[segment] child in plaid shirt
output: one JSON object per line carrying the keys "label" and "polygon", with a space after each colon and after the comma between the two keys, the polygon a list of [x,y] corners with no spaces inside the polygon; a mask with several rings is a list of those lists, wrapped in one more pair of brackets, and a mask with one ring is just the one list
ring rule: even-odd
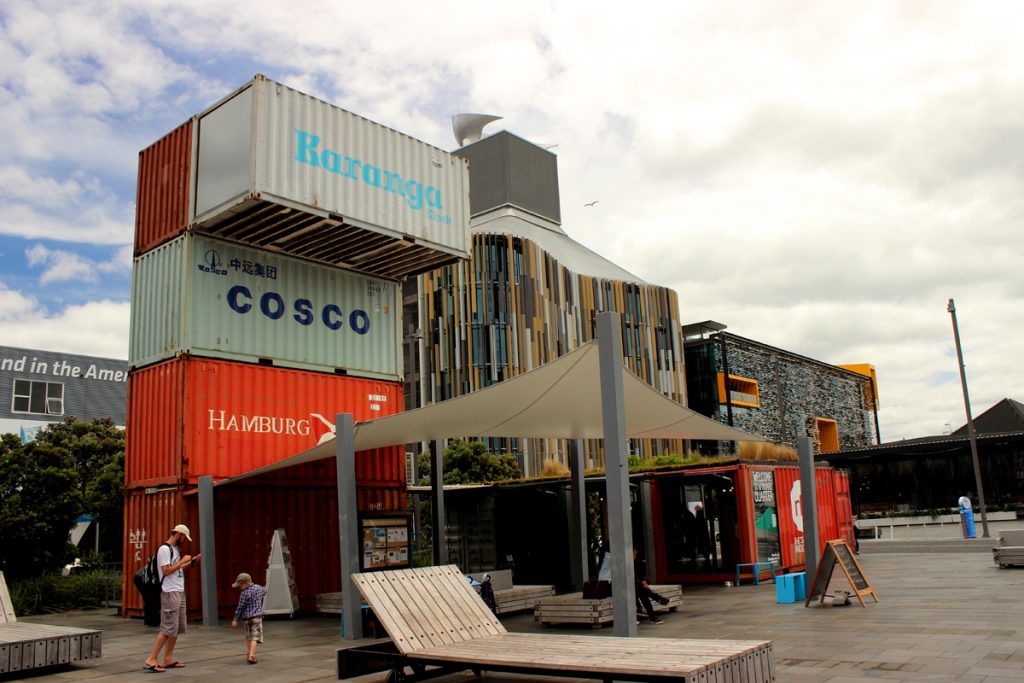
{"label": "child in plaid shirt", "polygon": [[247,664],[257,664],[256,649],[257,643],[263,643],[262,619],[264,599],[268,590],[263,586],[253,583],[250,575],[244,572],[239,574],[232,586],[241,589],[238,606],[231,624],[232,628],[237,627],[239,621],[244,621],[247,645]]}

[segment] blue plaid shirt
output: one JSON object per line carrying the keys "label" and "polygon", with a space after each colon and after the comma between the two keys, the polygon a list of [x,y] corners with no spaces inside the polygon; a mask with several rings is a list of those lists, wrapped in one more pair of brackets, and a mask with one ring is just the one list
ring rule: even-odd
{"label": "blue plaid shirt", "polygon": [[264,599],[267,593],[266,587],[256,584],[252,584],[240,592],[239,603],[234,617],[234,621],[239,621],[262,616]]}

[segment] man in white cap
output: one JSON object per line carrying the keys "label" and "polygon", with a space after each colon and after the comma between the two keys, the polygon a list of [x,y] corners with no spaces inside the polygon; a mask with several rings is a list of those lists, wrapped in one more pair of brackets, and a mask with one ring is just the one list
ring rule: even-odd
{"label": "man in white cap", "polygon": [[[183,524],[178,524],[172,531],[167,541],[157,552],[157,566],[162,570],[161,615],[160,629],[149,658],[145,660],[144,670],[148,672],[160,673],[169,668],[184,668],[184,664],[173,659],[173,652],[178,635],[186,632],[187,628],[186,618],[187,610],[185,597],[184,570],[200,559],[201,554],[191,555],[181,555],[180,546],[183,538],[191,543],[190,529]],[[162,664],[159,659],[160,651],[166,647]]]}

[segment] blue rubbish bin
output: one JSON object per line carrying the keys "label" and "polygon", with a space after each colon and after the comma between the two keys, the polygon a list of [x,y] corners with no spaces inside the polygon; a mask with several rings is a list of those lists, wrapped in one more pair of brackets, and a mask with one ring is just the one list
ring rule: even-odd
{"label": "blue rubbish bin", "polygon": [[964,525],[964,532],[965,538],[976,538],[976,532],[973,511],[972,509],[962,509],[961,513]]}

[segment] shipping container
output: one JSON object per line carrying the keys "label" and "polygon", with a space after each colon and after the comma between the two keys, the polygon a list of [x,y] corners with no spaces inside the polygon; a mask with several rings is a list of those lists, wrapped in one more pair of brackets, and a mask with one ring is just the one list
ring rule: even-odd
{"label": "shipping container", "polygon": [[140,153],[136,207],[135,254],[146,252],[179,232],[190,221],[190,197],[192,162],[194,150],[193,120],[190,119]]}
{"label": "shipping container", "polygon": [[[356,422],[398,413],[403,409],[403,386],[398,383],[208,359],[180,357],[134,371],[129,375],[125,473],[128,488],[195,483],[200,475],[222,478],[238,475],[304,451],[331,437],[336,413],[351,413]],[[373,450],[369,465],[377,481],[404,481],[404,445]]]}
{"label": "shipping container", "polygon": [[400,295],[398,283],[196,235],[186,234],[134,259],[129,364],[137,368],[184,354],[252,362],[269,361],[276,366],[333,372],[340,368],[350,375],[395,381],[402,380],[400,337]]}
{"label": "shipping container", "polygon": [[[286,532],[302,610],[314,608],[317,593],[341,591],[336,482],[328,480],[315,484],[296,485],[261,476],[258,481],[244,481],[214,488],[214,528],[218,611],[222,617],[231,617],[237,604],[237,592],[230,587],[234,579],[242,571],[250,573],[256,582],[264,585],[271,540],[275,529],[282,528]],[[122,617],[142,617],[142,599],[132,583],[132,575],[167,539],[176,524],[185,523],[192,531],[192,542],[182,546],[184,554],[200,553],[201,531],[198,520],[198,497],[194,488],[175,487],[171,489],[128,490],[125,500],[125,532]],[[358,484],[357,503],[360,512],[379,511],[393,512],[406,510],[407,502],[404,488],[379,489]],[[202,598],[201,575],[197,568],[186,571],[186,594],[190,619],[201,618]]]}
{"label": "shipping container", "polygon": [[[645,475],[653,483],[650,490],[651,522],[650,538],[654,544],[655,574],[659,582],[718,581],[733,577],[736,563],[775,561],[777,571],[801,571],[806,563],[800,470],[795,465],[740,463],[727,465]],[[819,553],[827,541],[842,538],[852,543],[848,476],[829,467],[817,467],[815,472],[817,493]],[[706,554],[691,537],[705,524]],[[693,514],[698,504],[707,509],[707,516],[697,521]]]}
{"label": "shipping container", "polygon": [[[257,75],[254,79],[193,119],[192,163],[158,168],[140,161],[140,210],[136,225],[136,256],[191,229],[260,248],[265,248],[394,279],[469,257],[469,187],[467,161],[443,150]],[[189,215],[181,224],[143,224],[156,213],[150,207],[166,203],[161,196],[145,196],[141,193],[181,184],[189,183]],[[178,157],[157,147],[184,144],[170,135],[147,150],[148,157]],[[168,183],[147,177],[155,171],[179,172],[180,177]]]}

